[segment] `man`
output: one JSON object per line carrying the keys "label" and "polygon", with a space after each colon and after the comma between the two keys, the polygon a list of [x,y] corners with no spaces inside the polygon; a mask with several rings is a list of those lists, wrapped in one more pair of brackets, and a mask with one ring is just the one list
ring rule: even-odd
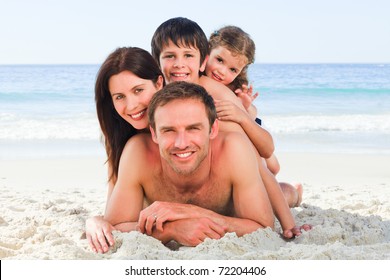
{"label": "man", "polygon": [[258,159],[259,171],[275,214],[281,224],[284,238],[292,238],[300,235],[302,229],[308,230],[312,227],[309,225],[297,226],[289,207],[298,207],[302,199],[302,185],[295,186],[285,183],[279,184],[274,175],[260,157],[266,159],[272,156],[274,151],[274,146],[271,134],[255,122],[255,111],[251,118],[246,112],[242,104],[232,91],[224,85],[200,73],[205,71],[208,55],[208,41],[201,27],[194,21],[181,17],[176,17],[163,22],[156,30],[152,38],[151,44],[153,56],[160,66],[166,82],[184,81],[198,84],[204,87],[216,102],[220,124],[220,131],[233,132],[239,132],[248,137],[259,154]]}
{"label": "man", "polygon": [[105,219],[117,229],[123,231],[139,230],[160,240],[165,243],[172,240],[188,246],[195,246],[208,237],[215,239],[222,237],[226,232],[236,232],[238,236],[252,232],[258,228],[273,227],[274,216],[268,196],[258,171],[257,159],[248,139],[238,132],[218,132],[218,122],[212,97],[199,85],[183,82],[176,82],[170,84],[155,94],[150,103],[148,110],[151,134],[138,134],[130,139],[123,150],[118,173],[118,179],[106,209]]}

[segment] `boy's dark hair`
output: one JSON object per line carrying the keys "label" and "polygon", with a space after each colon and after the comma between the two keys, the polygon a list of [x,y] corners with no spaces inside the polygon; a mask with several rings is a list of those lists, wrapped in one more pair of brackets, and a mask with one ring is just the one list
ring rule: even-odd
{"label": "boy's dark hair", "polygon": [[161,66],[159,60],[162,49],[169,44],[169,41],[171,41],[180,48],[180,46],[196,48],[200,51],[200,64],[202,64],[209,53],[209,47],[207,38],[204,32],[199,25],[195,22],[186,18],[181,17],[177,17],[168,20],[162,23],[156,30],[152,38],[151,45],[151,49],[152,55],[159,65]]}
{"label": "boy's dark hair", "polygon": [[209,120],[210,125],[210,129],[217,117],[216,109],[213,98],[208,93],[203,87],[197,84],[182,81],[178,82],[174,82],[169,84],[157,92],[152,98],[149,104],[148,109],[148,114],[149,122],[152,128],[155,129],[155,120],[154,116],[157,108],[163,106],[172,101],[177,100],[193,99],[199,101],[205,105],[205,110]]}

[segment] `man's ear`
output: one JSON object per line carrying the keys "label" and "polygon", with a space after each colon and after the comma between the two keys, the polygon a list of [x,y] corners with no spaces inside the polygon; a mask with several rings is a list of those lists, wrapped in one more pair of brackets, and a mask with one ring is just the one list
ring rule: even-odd
{"label": "man's ear", "polygon": [[150,124],[149,127],[149,128],[151,132],[152,140],[157,144],[158,144],[156,134],[154,130]]}
{"label": "man's ear", "polygon": [[207,62],[209,58],[209,55],[207,55],[204,60],[201,66],[200,67],[199,71],[202,72],[204,72],[206,67]]}
{"label": "man's ear", "polygon": [[213,139],[217,137],[219,129],[219,123],[218,119],[216,119],[211,127],[210,132],[210,139]]}

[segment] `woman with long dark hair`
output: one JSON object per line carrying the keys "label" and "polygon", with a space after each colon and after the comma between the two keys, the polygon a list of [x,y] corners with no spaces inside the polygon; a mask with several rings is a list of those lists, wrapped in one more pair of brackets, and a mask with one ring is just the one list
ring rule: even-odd
{"label": "woman with long dark hair", "polygon": [[[154,94],[164,86],[164,81],[162,73],[153,57],[145,50],[135,47],[123,47],[117,49],[110,54],[101,66],[97,76],[95,87],[95,99],[98,118],[102,133],[102,139],[106,148],[108,171],[108,187],[107,200],[108,202],[117,179],[119,162],[123,149],[127,141],[134,135],[138,133],[149,133],[147,111],[150,100]],[[92,249],[97,252],[106,252],[108,248],[107,240],[111,246],[114,240],[111,233],[114,228],[100,216],[96,216],[86,220],[86,235]]]}

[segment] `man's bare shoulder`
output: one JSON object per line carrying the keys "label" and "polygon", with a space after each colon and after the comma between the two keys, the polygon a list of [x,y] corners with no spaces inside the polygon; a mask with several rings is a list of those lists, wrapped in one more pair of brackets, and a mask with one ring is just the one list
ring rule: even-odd
{"label": "man's bare shoulder", "polygon": [[247,152],[253,150],[252,144],[251,143],[246,136],[241,133],[237,132],[222,132],[220,131],[217,138],[215,139],[213,148],[220,153],[222,157],[227,159],[226,157],[233,159],[238,156],[243,152]]}
{"label": "man's bare shoulder", "polygon": [[220,174],[217,176],[226,176],[233,186],[237,183],[242,182],[243,177],[249,178],[252,173],[253,172],[257,173],[258,165],[256,157],[256,151],[249,139],[242,134],[237,132],[223,132],[219,134],[213,148],[214,160],[212,165],[215,173]]}

